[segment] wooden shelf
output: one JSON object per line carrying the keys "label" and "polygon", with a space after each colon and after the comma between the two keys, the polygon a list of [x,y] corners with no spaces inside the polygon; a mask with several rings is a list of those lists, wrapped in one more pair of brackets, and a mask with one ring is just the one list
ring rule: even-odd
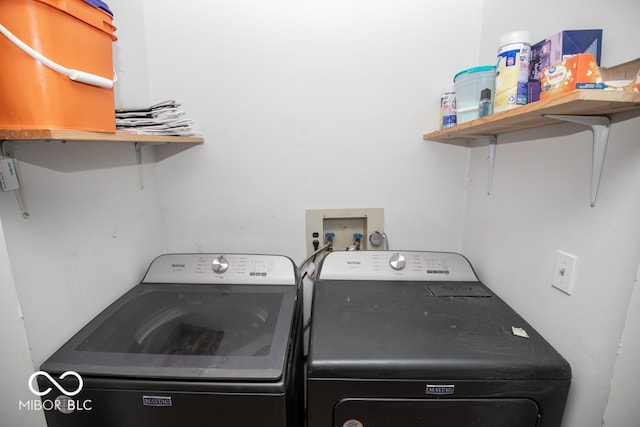
{"label": "wooden shelf", "polygon": [[618,92],[602,90],[588,90],[584,89],[570,92],[516,108],[457,125],[453,127],[436,131],[424,135],[422,139],[450,144],[471,147],[487,145],[487,140],[477,136],[495,136],[505,133],[563,122],[553,118],[545,117],[545,115],[609,116],[616,113],[637,110],[640,116],[640,94],[625,92]]}
{"label": "wooden shelf", "polygon": [[583,90],[570,92],[516,108],[498,113],[424,135],[422,139],[467,147],[489,145],[489,156],[487,194],[491,193],[496,147],[499,134],[566,122],[577,123],[591,128],[593,135],[593,149],[591,191],[591,207],[595,206],[598,190],[603,168],[611,121],[611,116],[620,113],[633,111],[640,115],[640,94],[635,93],[600,90]]}
{"label": "wooden shelf", "polygon": [[92,141],[115,142],[142,143],[175,143],[198,144],[204,143],[204,138],[195,137],[169,136],[159,135],[141,135],[118,131],[114,133],[102,132],[94,132],[70,130],[58,129],[26,129],[14,130],[0,129],[0,141]]}
{"label": "wooden shelf", "polygon": [[[0,155],[9,157],[17,160],[15,146],[20,144],[34,142],[46,142],[53,141],[60,142],[75,141],[133,143],[135,150],[136,161],[138,166],[138,174],[140,189],[144,189],[141,144],[175,144],[174,147],[184,147],[189,148],[194,145],[204,143],[204,139],[199,137],[166,136],[162,135],[140,135],[117,131],[112,133],[106,132],[95,132],[59,129],[0,129]],[[21,186],[15,190],[17,199],[24,218],[28,219],[30,215],[25,204]]]}

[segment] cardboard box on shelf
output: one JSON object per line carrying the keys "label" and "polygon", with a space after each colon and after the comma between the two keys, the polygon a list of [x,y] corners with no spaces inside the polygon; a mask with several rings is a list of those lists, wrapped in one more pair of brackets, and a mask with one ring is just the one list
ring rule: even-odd
{"label": "cardboard box on shelf", "polygon": [[640,93],[640,57],[622,64],[610,67],[598,67],[606,85],[606,90],[610,90]]}
{"label": "cardboard box on shelf", "polygon": [[625,63],[610,67],[598,67],[594,57],[590,54],[579,54],[544,69],[541,74],[541,100],[552,96],[578,89],[592,89],[611,90],[640,93],[640,58]]}
{"label": "cardboard box on shelf", "polygon": [[571,91],[577,89],[604,89],[606,86],[603,80],[593,55],[589,54],[579,54],[541,70],[541,84],[540,99],[542,100],[555,95]]}
{"label": "cardboard box on shelf", "polygon": [[528,90],[528,102],[534,102],[540,99],[540,89],[541,71],[545,68],[564,60],[574,55],[582,53],[590,53],[595,57],[596,64],[600,64],[602,40],[602,29],[594,29],[592,30],[570,30],[560,32],[539,42],[532,46]]}

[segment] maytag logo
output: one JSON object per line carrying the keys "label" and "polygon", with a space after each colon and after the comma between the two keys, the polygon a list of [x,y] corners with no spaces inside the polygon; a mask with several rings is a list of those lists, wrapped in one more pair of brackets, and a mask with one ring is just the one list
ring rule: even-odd
{"label": "maytag logo", "polygon": [[172,406],[172,401],[171,397],[167,396],[143,396],[143,406],[160,407],[168,407]]}
{"label": "maytag logo", "polygon": [[427,385],[426,388],[426,393],[432,395],[450,395],[454,394],[455,386],[456,385]]}

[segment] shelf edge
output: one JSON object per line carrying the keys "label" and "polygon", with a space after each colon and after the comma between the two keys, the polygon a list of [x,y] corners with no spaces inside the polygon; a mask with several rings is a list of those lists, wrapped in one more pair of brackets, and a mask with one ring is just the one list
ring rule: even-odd
{"label": "shelf edge", "polygon": [[204,139],[200,137],[170,136],[158,135],[143,135],[117,131],[113,133],[105,132],[97,132],[57,129],[0,129],[0,140],[7,141],[34,141],[38,140],[47,141],[89,141],[143,143],[179,143],[200,144],[204,144]]}
{"label": "shelf edge", "polygon": [[423,140],[439,142],[463,146],[476,146],[485,144],[477,144],[469,140],[473,139],[473,135],[494,135],[526,129],[537,126],[544,126],[559,122],[542,116],[546,114],[559,114],[576,113],[571,111],[565,112],[560,110],[564,107],[571,109],[576,109],[583,106],[595,105],[584,115],[609,115],[627,111],[640,110],[640,94],[599,90],[576,90],[571,92],[502,112],[461,124],[450,128],[442,129],[423,135]]}

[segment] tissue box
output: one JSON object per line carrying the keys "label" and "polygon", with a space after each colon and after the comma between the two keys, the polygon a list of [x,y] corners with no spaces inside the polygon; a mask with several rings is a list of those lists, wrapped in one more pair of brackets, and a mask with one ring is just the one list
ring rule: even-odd
{"label": "tissue box", "polygon": [[543,69],[566,59],[576,54],[585,53],[591,53],[594,57],[597,65],[600,65],[602,38],[602,29],[595,29],[593,30],[572,30],[560,32],[532,46],[531,51],[531,57],[529,74],[528,97],[529,102],[536,102],[540,97],[540,74]]}
{"label": "tissue box", "polygon": [[540,99],[543,100],[552,96],[578,89],[604,89],[606,85],[601,75],[600,70],[593,55],[591,54],[577,54],[565,60],[543,69],[541,73],[541,84]]}

